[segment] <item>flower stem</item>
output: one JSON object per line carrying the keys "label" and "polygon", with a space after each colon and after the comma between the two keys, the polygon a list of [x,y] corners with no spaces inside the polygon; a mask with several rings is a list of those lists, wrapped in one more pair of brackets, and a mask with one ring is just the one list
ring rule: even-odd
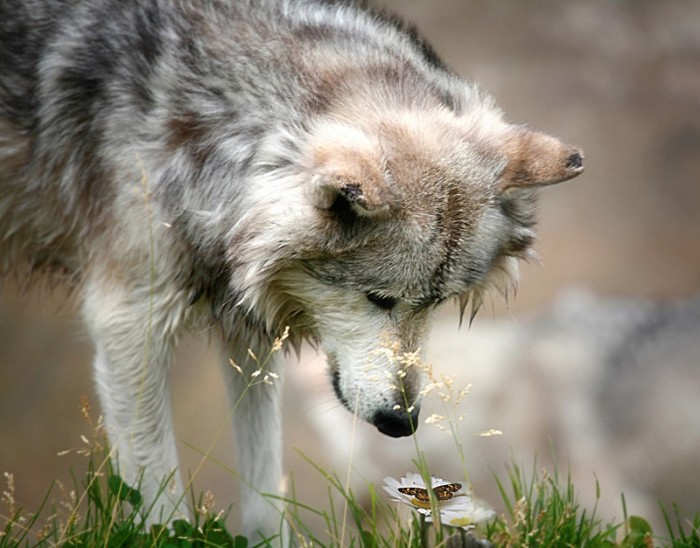
{"label": "flower stem", "polygon": [[419,512],[420,539],[420,544],[421,548],[428,548],[428,541],[427,526],[426,522],[425,515]]}

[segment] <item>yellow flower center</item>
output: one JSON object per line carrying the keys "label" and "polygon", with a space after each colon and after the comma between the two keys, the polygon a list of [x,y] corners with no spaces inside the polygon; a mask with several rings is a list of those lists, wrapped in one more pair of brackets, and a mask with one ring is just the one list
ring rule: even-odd
{"label": "yellow flower center", "polygon": [[466,516],[462,516],[462,517],[453,518],[453,519],[449,521],[449,525],[460,527],[465,527],[470,525],[473,523],[471,519],[470,518]]}
{"label": "yellow flower center", "polygon": [[414,497],[411,499],[411,503],[416,507],[424,509],[429,509],[431,508],[430,501],[423,501]]}

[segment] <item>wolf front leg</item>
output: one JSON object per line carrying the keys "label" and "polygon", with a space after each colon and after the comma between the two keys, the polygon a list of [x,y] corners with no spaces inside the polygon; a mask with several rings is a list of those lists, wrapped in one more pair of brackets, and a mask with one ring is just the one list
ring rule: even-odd
{"label": "wolf front leg", "polygon": [[274,545],[288,545],[288,531],[284,517],[284,504],[276,496],[281,495],[282,465],[282,441],[281,412],[283,356],[281,350],[271,351],[272,344],[263,344],[253,347],[255,358],[248,353],[251,343],[240,338],[235,344],[229,344],[224,366],[232,410],[236,460],[241,482],[239,505],[244,536],[255,540],[275,538]]}
{"label": "wolf front leg", "polygon": [[138,286],[111,271],[107,276],[94,273],[85,285],[83,311],[96,351],[94,366],[96,385],[105,418],[105,424],[121,477],[131,486],[138,486],[144,498],[142,509],[147,524],[166,523],[188,515],[183,499],[183,488],[178,469],[177,451],[172,423],[168,376],[177,325],[182,315],[183,303],[173,294],[153,286],[153,282]]}

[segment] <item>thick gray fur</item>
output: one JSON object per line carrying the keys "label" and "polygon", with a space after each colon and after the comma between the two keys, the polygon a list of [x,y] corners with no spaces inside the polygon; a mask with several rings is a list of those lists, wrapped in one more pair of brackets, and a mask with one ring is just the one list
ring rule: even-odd
{"label": "thick gray fur", "polygon": [[[207,329],[221,338],[224,355],[243,367],[246,378],[227,365],[224,369],[233,403],[247,393],[235,411],[238,468],[245,483],[242,493],[244,533],[269,535],[279,531],[280,505],[258,494],[278,492],[281,471],[279,384],[247,387],[250,374],[260,366],[249,359],[248,347],[262,358],[287,325],[295,346],[305,337],[324,348],[337,395],[344,405],[391,436],[408,435],[415,429],[422,383],[418,369],[401,376],[396,357],[420,351],[434,306],[453,297],[478,309],[483,291],[493,286],[506,291],[517,279],[516,259],[533,257],[533,188],[571,178],[582,171],[582,153],[548,136],[505,122],[492,99],[449,70],[414,28],[394,18],[344,2],[175,0],[0,0],[0,274],[62,277],[76,288],[95,350],[96,381],[116,459],[127,482],[141,481],[146,500],[153,501],[164,479],[170,477],[149,522],[172,520],[183,497],[170,414],[167,372],[177,336],[186,328]],[[275,353],[265,367],[276,373],[282,361]]]}

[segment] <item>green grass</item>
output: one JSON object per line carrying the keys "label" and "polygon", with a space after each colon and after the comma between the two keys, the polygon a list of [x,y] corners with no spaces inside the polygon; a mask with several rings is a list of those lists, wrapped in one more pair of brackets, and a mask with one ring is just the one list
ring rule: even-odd
{"label": "green grass", "polygon": [[[501,495],[505,512],[489,522],[470,529],[440,524],[438,504],[434,494],[430,493],[430,506],[437,523],[429,523],[412,508],[390,501],[381,489],[368,481],[360,497],[349,488],[350,466],[344,480],[335,472],[328,472],[301,454],[328,488],[328,502],[320,509],[298,500],[293,480],[285,501],[287,525],[296,546],[389,548],[460,547],[496,546],[513,547],[599,547],[644,548],[654,546],[689,547],[700,548],[700,512],[691,520],[682,520],[678,507],[662,508],[666,531],[654,532],[646,519],[638,516],[628,516],[624,496],[621,500],[623,521],[606,522],[596,513],[597,503],[591,510],[580,505],[570,475],[562,478],[557,470],[539,472],[535,463],[529,473],[514,460],[504,472],[494,472],[494,480]],[[189,505],[194,516],[192,521],[176,520],[168,526],[145,527],[143,518],[150,513],[136,485],[127,485],[112,466],[110,450],[101,424],[91,422],[88,401],[82,401],[82,409],[93,435],[82,452],[88,457],[86,470],[73,478],[70,489],[56,481],[37,510],[25,511],[16,506],[13,476],[5,474],[6,487],[0,496],[0,548],[32,546],[131,547],[226,547],[281,546],[279,535],[256,544],[226,528],[227,511],[215,511],[214,496],[208,492],[197,496],[191,489]],[[435,415],[426,420],[451,435],[468,486],[467,464],[455,421],[451,417],[469,389],[458,390],[453,385],[453,378],[435,376],[430,368],[424,368],[429,380],[424,396],[430,391],[443,403],[445,416]],[[402,390],[402,380],[408,367],[420,367],[415,354],[401,354],[394,351],[391,359],[396,361],[398,389]],[[275,378],[265,370],[269,355],[260,362],[253,354],[254,363],[249,385],[274,382]],[[415,469],[426,482],[432,476],[415,434]],[[279,351],[287,336],[286,331],[269,352]],[[307,524],[319,518],[323,524],[321,533]],[[242,375],[247,373],[233,361],[232,366]],[[404,401],[406,410],[410,410],[410,402]],[[239,402],[230,410],[233,416]],[[202,456],[209,459],[209,450]]]}
{"label": "green grass", "polygon": [[[137,488],[128,486],[113,469],[107,451],[103,455],[91,454],[83,479],[79,480],[73,475],[73,484],[69,490],[59,482],[53,484],[37,512],[26,512],[14,506],[14,487],[8,474],[8,488],[3,494],[4,507],[0,511],[0,547],[27,546],[136,547],[247,546],[247,541],[242,538],[236,539],[224,527],[224,515],[196,512],[194,521],[176,520],[170,528],[156,526],[148,529],[141,522],[140,515],[148,515],[150,508],[143,508],[143,499]],[[201,496],[196,502],[195,508],[203,508],[205,505]]]}
{"label": "green grass", "polygon": [[[495,546],[562,547],[601,547],[644,548],[650,546],[700,547],[700,513],[690,522],[682,522],[678,508],[663,510],[667,530],[656,536],[647,521],[638,516],[627,516],[624,497],[621,502],[624,518],[622,522],[605,522],[596,515],[596,509],[586,509],[579,504],[570,477],[562,479],[557,471],[537,473],[536,466],[528,475],[523,467],[513,463],[507,471],[505,481],[495,477],[506,511],[491,522],[471,530],[427,524],[407,507],[408,515],[387,500],[372,483],[368,485],[370,504],[361,505],[352,490],[347,489],[338,475],[325,471],[307,458],[309,463],[328,485],[328,504],[323,508],[313,508],[296,499],[293,485],[287,502],[287,519],[298,546],[369,547],[477,546],[476,539],[487,540]],[[195,510],[193,522],[178,520],[169,528],[156,526],[147,530],[137,516],[148,513],[138,489],[125,484],[110,464],[107,449],[92,453],[82,479],[74,478],[70,491],[60,484],[54,485],[37,511],[27,512],[14,507],[14,489],[9,474],[0,509],[0,547],[29,546],[186,547],[208,547],[219,546],[244,548],[255,544],[227,529],[225,512],[215,512],[207,500],[211,495],[192,496],[190,503]],[[323,518],[325,531],[322,535],[306,526],[303,519],[310,513]],[[279,539],[271,538],[267,544],[278,547]]]}

